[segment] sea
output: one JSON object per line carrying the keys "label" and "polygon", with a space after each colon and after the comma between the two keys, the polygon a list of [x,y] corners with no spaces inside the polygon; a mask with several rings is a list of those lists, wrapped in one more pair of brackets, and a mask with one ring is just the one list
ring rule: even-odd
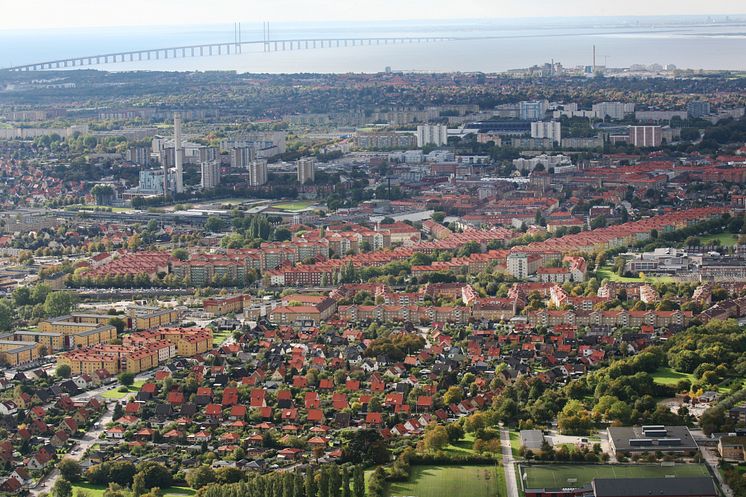
{"label": "sea", "polygon": [[[435,72],[498,72],[556,61],[568,67],[592,65],[595,45],[597,65],[622,68],[638,64],[674,65],[681,69],[728,70],[746,70],[746,16],[727,16],[563,18],[488,19],[433,21],[298,23],[273,23],[269,25],[270,40],[327,38],[440,36],[457,37],[457,41],[338,48],[310,49],[265,53],[260,45],[244,48],[240,54],[123,63],[93,66],[100,69],[114,71],[152,70],[169,71],[196,71],[229,70],[244,73],[371,73],[385,70]],[[235,24],[215,25],[122,27],[0,31],[0,68],[72,57],[96,55],[131,50],[161,48],[208,43],[231,42],[237,38]],[[263,40],[263,22],[245,22],[241,23],[241,40]]]}

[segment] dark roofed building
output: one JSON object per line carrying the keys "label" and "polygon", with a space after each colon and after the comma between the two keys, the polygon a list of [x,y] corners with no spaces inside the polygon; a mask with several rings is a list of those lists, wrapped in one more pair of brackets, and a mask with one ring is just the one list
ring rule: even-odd
{"label": "dark roofed building", "polygon": [[715,497],[719,494],[711,477],[692,477],[678,478],[626,478],[621,485],[619,479],[596,478],[591,484],[595,497],[648,497],[652,496],[669,497]]}
{"label": "dark roofed building", "polygon": [[615,454],[640,454],[659,451],[673,453],[682,453],[697,452],[699,448],[687,427],[682,426],[644,425],[632,427],[611,427],[607,429],[611,448]]}

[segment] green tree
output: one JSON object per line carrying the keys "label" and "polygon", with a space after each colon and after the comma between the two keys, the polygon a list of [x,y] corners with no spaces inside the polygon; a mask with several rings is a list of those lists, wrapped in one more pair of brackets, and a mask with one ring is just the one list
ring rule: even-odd
{"label": "green tree", "polygon": [[12,328],[14,320],[14,314],[13,310],[7,302],[6,300],[0,301],[0,331],[8,331]]}
{"label": "green tree", "polygon": [[118,334],[120,334],[125,330],[126,326],[126,322],[122,319],[118,317],[113,317],[108,320],[108,324],[114,326],[116,329]]}
{"label": "green tree", "polygon": [[186,480],[189,486],[197,490],[207,485],[216,481],[217,477],[215,471],[209,466],[203,465],[189,471],[186,476]]}
{"label": "green tree", "polygon": [[118,375],[118,380],[123,386],[127,386],[128,387],[134,384],[135,375],[132,373],[127,372],[123,372]]}
{"label": "green tree", "polygon": [[76,293],[69,291],[58,291],[48,294],[44,302],[44,310],[47,315],[53,317],[69,314],[78,302],[79,298]]}
{"label": "green tree", "polygon": [[77,482],[81,480],[82,476],[82,468],[79,462],[69,457],[65,457],[59,462],[58,467],[61,477],[70,482]]}
{"label": "green tree", "polygon": [[[64,378],[70,378],[72,372],[71,367],[67,364],[58,364],[55,369],[55,374],[57,377]],[[68,478],[71,482],[76,480],[71,480]]]}
{"label": "green tree", "polygon": [[54,497],[72,497],[73,489],[71,482],[63,478],[58,478],[55,482],[52,488],[52,493]]}

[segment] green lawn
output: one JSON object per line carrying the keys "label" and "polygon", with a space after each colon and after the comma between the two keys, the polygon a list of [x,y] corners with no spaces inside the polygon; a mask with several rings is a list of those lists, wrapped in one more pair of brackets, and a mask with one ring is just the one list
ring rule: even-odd
{"label": "green lawn", "polygon": [[715,240],[719,241],[721,246],[729,247],[735,245],[738,239],[738,235],[736,235],[729,233],[721,233],[717,234],[709,235],[699,237],[703,245],[708,245]]}
{"label": "green lawn", "polygon": [[467,433],[462,439],[451,444],[444,448],[444,452],[450,453],[454,455],[466,455],[474,453],[473,449],[473,445],[475,438],[474,433]]}
{"label": "green lawn", "polygon": [[693,374],[677,372],[671,368],[663,367],[657,370],[652,376],[655,382],[662,385],[675,386],[680,380],[688,380],[693,383],[696,379]]}
{"label": "green lawn", "polygon": [[119,400],[132,393],[137,393],[145,382],[145,380],[137,380],[128,388],[128,392],[120,392],[119,389],[121,386],[116,386],[113,390],[109,390],[103,393],[101,396],[106,399],[115,400]]}
{"label": "green lawn", "polygon": [[499,497],[499,486],[497,470],[503,470],[493,465],[486,466],[412,466],[411,471],[411,476],[408,482],[398,482],[390,484],[387,493],[389,497],[403,496],[426,497],[452,497],[457,496],[480,497]]}
{"label": "green lawn", "polygon": [[675,278],[667,276],[647,276],[643,279],[639,278],[639,276],[635,277],[626,277],[620,276],[612,270],[610,266],[603,266],[595,272],[599,280],[607,279],[613,282],[632,283],[640,283],[644,281],[653,283],[656,282],[668,283],[677,281]]}
{"label": "green lawn", "polygon": [[554,489],[575,486],[579,487],[588,484],[595,478],[626,478],[645,477],[649,478],[674,476],[679,477],[690,477],[709,476],[705,465],[688,463],[671,466],[665,466],[652,464],[642,465],[546,465],[520,466],[519,477],[523,479],[524,488],[539,488]]}
{"label": "green lawn", "polygon": [[224,341],[228,339],[232,335],[232,331],[228,330],[218,331],[213,333],[213,345],[216,346],[222,345]]}
{"label": "green lawn", "polygon": [[289,202],[276,204],[272,205],[273,208],[292,212],[301,211],[310,207],[314,205],[316,202],[308,201],[297,201],[295,202]]}
{"label": "green lawn", "polygon": [[519,458],[520,456],[521,443],[520,436],[519,432],[511,430],[509,433],[510,435],[510,440],[512,452],[514,458]]}
{"label": "green lawn", "polygon": [[[89,497],[103,497],[106,487],[101,485],[94,485],[87,483],[81,482],[73,484],[73,497],[78,497],[78,492],[81,491]],[[176,497],[191,496],[196,493],[193,489],[186,487],[170,487],[162,490],[164,497]]]}

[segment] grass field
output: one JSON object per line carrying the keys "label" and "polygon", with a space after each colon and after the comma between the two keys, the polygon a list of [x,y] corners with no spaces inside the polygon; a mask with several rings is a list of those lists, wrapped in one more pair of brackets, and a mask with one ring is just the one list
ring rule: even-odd
{"label": "grass field", "polygon": [[387,494],[390,497],[403,496],[426,497],[450,497],[457,496],[480,497],[499,497],[499,484],[497,476],[497,470],[503,470],[494,466],[412,466],[410,481],[393,483],[389,486]]}
{"label": "grass field", "polygon": [[663,367],[658,369],[652,376],[655,382],[662,385],[675,386],[680,380],[687,380],[694,382],[696,379],[693,374],[679,372],[667,367]]}
{"label": "grass field", "polygon": [[467,433],[462,439],[458,441],[451,444],[444,448],[444,452],[450,453],[454,455],[466,455],[474,453],[473,449],[473,445],[475,438],[473,433]]}
{"label": "grass field", "polygon": [[520,466],[519,477],[523,478],[524,488],[540,488],[553,489],[571,486],[582,486],[588,484],[595,478],[606,478],[665,477],[672,475],[679,477],[687,477],[708,476],[707,470],[703,464],[677,464],[673,466],[649,465],[553,465]]}
{"label": "grass field", "polygon": [[596,271],[596,275],[600,280],[607,279],[613,282],[633,283],[639,283],[645,281],[652,282],[650,283],[657,282],[668,283],[677,281],[676,279],[668,276],[647,276],[643,279],[636,277],[626,277],[620,276],[612,270],[610,266],[604,266]]}
{"label": "grass field", "polygon": [[732,246],[736,244],[739,236],[729,233],[720,233],[718,234],[708,235],[699,237],[703,244],[704,245],[708,245],[715,240],[719,241],[720,245],[727,247]]}
{"label": "grass field", "polygon": [[308,201],[299,201],[295,202],[290,202],[275,204],[271,207],[278,209],[292,212],[301,211],[310,207],[314,205],[314,202]]}
{"label": "grass field", "polygon": [[222,345],[225,340],[231,336],[232,332],[233,331],[227,330],[221,330],[223,331],[218,331],[213,333],[213,345],[216,346]]}
{"label": "grass field", "polygon": [[520,453],[521,443],[520,436],[519,432],[511,430],[509,433],[512,452],[514,458],[520,457]]}
{"label": "grass field", "polygon": [[145,382],[144,380],[137,380],[129,387],[128,392],[120,392],[119,389],[121,386],[116,386],[113,390],[109,390],[103,393],[101,396],[106,399],[115,400],[119,400],[132,393],[137,393]]}
{"label": "grass field", "polygon": [[[94,485],[82,482],[73,484],[73,497],[78,497],[80,491],[81,492],[89,497],[103,497],[106,487],[101,485]],[[162,490],[164,497],[178,497],[191,496],[196,493],[193,489],[186,487],[170,487]]]}

